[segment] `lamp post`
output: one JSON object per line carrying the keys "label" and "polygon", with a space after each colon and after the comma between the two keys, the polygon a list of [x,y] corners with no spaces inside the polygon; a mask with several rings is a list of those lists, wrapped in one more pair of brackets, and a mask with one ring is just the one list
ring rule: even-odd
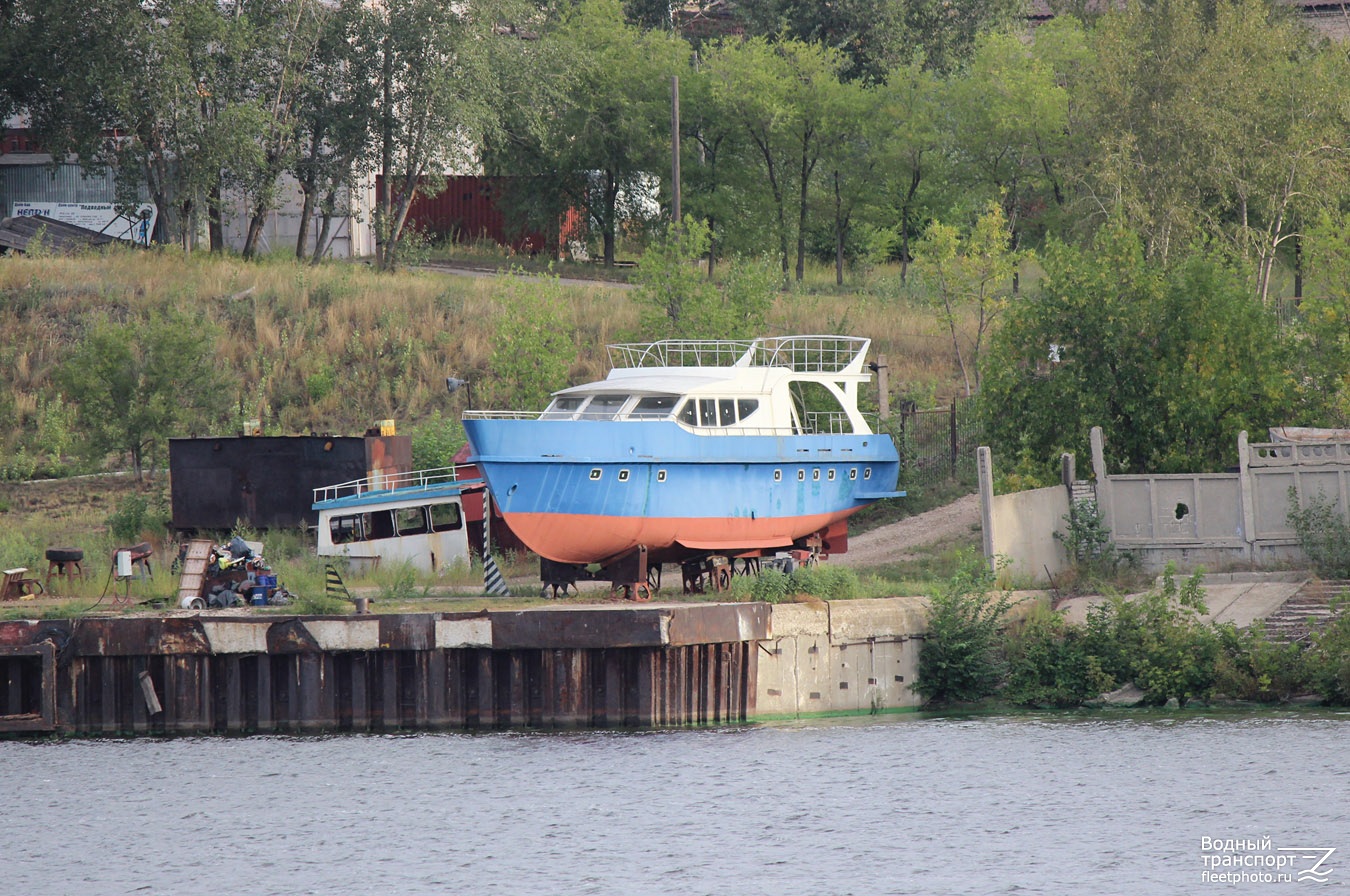
{"label": "lamp post", "polygon": [[466,398],[466,405],[465,410],[472,409],[474,404],[471,382],[467,380],[454,377],[446,377],[446,383],[447,389],[450,394],[454,394],[461,389],[465,390]]}

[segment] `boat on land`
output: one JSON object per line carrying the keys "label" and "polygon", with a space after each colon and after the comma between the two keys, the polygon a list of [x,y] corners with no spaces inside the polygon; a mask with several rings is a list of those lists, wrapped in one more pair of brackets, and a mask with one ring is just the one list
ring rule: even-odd
{"label": "boat on land", "polygon": [[796,550],[815,556],[846,547],[847,517],[878,499],[898,497],[899,456],[891,438],[872,427],[859,408],[859,388],[870,380],[867,338],[815,335],[774,337],[743,341],[670,340],[609,346],[611,370],[603,380],[557,391],[542,413],[467,410],[462,417],[472,454],[505,521],[522,542],[547,561],[574,567],[621,569],[614,582],[649,580],[641,564],[636,569],[623,561],[636,557],[655,565],[713,556],[732,558],[771,557]]}

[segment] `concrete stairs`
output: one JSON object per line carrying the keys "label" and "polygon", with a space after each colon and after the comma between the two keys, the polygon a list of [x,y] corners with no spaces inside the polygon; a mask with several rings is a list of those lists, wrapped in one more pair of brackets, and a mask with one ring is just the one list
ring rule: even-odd
{"label": "concrete stairs", "polygon": [[1312,579],[1307,582],[1277,610],[1265,619],[1266,633],[1271,640],[1292,641],[1302,641],[1307,639],[1312,631],[1324,626],[1339,614],[1332,606],[1333,600],[1346,600],[1350,593],[1350,580],[1328,580]]}

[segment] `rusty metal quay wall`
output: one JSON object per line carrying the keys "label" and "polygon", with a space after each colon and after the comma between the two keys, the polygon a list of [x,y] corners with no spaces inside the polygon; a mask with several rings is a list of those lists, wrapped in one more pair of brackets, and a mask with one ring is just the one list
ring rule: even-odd
{"label": "rusty metal quay wall", "polygon": [[720,724],[746,721],[755,711],[757,645],[769,635],[769,608],[764,604],[710,605],[633,608],[565,608],[467,614],[370,615],[345,617],[207,616],[132,617],[0,622],[0,736],[372,732],[449,729],[633,727]]}

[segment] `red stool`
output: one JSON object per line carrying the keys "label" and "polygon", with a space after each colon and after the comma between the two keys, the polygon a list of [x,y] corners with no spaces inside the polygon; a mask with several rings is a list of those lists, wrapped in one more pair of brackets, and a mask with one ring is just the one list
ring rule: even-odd
{"label": "red stool", "polygon": [[83,550],[75,548],[55,548],[46,550],[45,557],[50,562],[46,577],[46,587],[49,591],[53,576],[64,579],[67,586],[77,577],[83,581],[83,572],[81,564],[83,557]]}

